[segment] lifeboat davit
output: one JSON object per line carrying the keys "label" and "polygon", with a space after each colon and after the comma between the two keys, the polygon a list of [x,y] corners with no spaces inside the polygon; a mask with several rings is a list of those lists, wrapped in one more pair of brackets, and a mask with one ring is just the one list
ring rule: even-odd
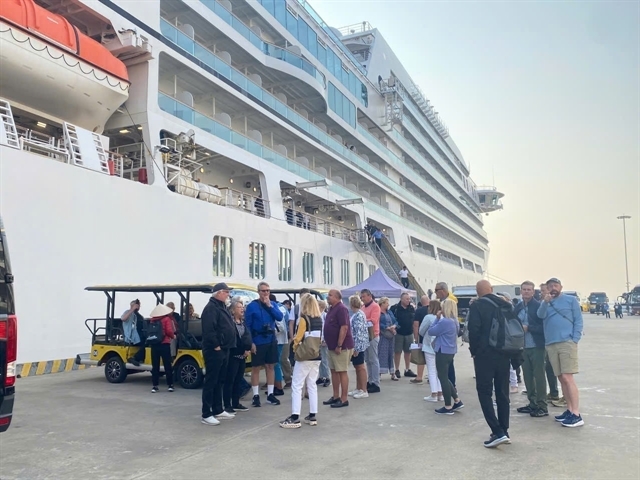
{"label": "lifeboat davit", "polygon": [[0,96],[17,105],[101,134],[109,117],[128,99],[130,84],[126,66],[100,43],[85,35],[61,15],[54,14],[39,6],[32,0],[0,0]]}

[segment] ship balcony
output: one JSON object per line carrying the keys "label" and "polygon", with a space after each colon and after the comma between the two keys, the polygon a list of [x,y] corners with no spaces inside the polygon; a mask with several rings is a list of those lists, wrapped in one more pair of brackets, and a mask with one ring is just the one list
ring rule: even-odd
{"label": "ship balcony", "polygon": [[[318,102],[322,99],[326,106],[324,99],[327,86],[325,76],[309,61],[303,57],[296,46],[282,46],[263,39],[261,29],[256,25],[249,27],[229,10],[216,1],[199,2],[215,15],[225,23],[215,22],[216,27],[180,2],[162,2],[161,32],[167,38],[192,55],[198,57],[198,53],[202,51],[202,45],[212,46],[216,53],[229,64],[236,63],[266,79],[270,79],[273,86],[288,90],[288,95],[300,98],[315,97]],[[244,46],[231,38],[234,34],[238,34],[248,41]]]}
{"label": "ship balcony", "polygon": [[[400,214],[390,210],[380,197],[367,193],[366,189],[375,184],[360,176],[360,180],[365,188],[350,180],[356,173],[343,164],[335,170],[337,163],[332,165],[331,171],[324,165],[312,166],[307,158],[293,154],[295,161],[287,157],[292,153],[284,144],[274,144],[272,148],[262,144],[261,135],[251,132],[246,135],[233,129],[229,119],[221,123],[222,116],[205,114],[167,94],[160,92],[158,98],[160,109],[200,129],[253,154],[296,175],[305,180],[314,181],[331,178],[328,190],[344,199],[350,199],[371,196],[371,201],[366,201],[366,208],[377,214],[414,230],[421,231],[426,235],[433,235],[433,230],[401,216]],[[414,204],[420,205],[424,202],[413,195],[353,151],[346,149],[349,158],[364,169],[371,173],[372,177],[385,184],[404,197],[415,198]],[[442,227],[436,234],[458,245],[471,245],[471,243],[462,239]],[[449,224],[444,216],[427,207],[431,215],[437,218],[441,217]],[[191,81],[195,80],[195,75],[188,75]]]}

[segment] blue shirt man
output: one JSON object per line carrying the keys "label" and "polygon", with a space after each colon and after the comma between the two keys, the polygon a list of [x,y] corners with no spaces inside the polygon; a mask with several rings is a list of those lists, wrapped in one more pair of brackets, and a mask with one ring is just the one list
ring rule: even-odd
{"label": "blue shirt man", "polygon": [[270,300],[270,285],[265,282],[259,282],[258,287],[259,298],[253,301],[245,309],[245,326],[250,330],[253,340],[251,360],[252,370],[251,380],[253,393],[253,407],[260,407],[259,386],[259,371],[264,366],[266,371],[268,396],[267,401],[271,404],[280,406],[280,402],[274,394],[275,366],[279,361],[278,348],[276,337],[276,322],[281,322],[284,317],[276,302]]}
{"label": "blue shirt man", "polygon": [[538,310],[538,316],[544,319],[544,331],[547,355],[555,373],[561,383],[564,396],[567,402],[567,411],[554,418],[567,427],[577,427],[585,424],[579,412],[579,394],[573,375],[578,373],[578,343],[582,336],[583,323],[582,314],[578,301],[574,296],[562,294],[562,283],[556,278],[551,278],[547,283],[548,292]]}

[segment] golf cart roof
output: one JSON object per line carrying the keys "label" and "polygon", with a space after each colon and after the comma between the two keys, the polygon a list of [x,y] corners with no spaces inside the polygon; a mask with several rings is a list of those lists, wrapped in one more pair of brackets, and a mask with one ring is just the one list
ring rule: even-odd
{"label": "golf cart roof", "polygon": [[[185,292],[196,292],[211,293],[213,288],[216,283],[205,283],[201,284],[158,284],[118,285],[99,285],[86,287],[85,290],[90,291],[96,291],[129,292],[156,292],[161,293],[176,292],[180,291]],[[226,283],[233,290],[246,290],[255,292],[257,288],[248,285],[236,283]]]}
{"label": "golf cart roof", "polygon": [[[294,294],[299,295],[302,289],[284,288],[277,289],[271,289],[271,293],[276,294]],[[329,291],[329,289],[314,289],[309,289],[310,293],[319,296],[326,295]]]}

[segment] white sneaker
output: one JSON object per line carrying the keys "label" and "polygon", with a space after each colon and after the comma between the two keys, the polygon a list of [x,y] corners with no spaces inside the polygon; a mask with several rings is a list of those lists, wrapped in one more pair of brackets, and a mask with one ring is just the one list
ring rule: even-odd
{"label": "white sneaker", "polygon": [[438,402],[440,402],[444,401],[444,397],[440,395],[437,399],[438,399]]}
{"label": "white sneaker", "polygon": [[223,412],[217,415],[215,415],[215,418],[219,420],[227,419],[231,419],[235,418],[235,414],[231,414],[225,411],[223,411]]}
{"label": "white sneaker", "polygon": [[350,396],[355,398],[355,395],[360,393],[362,391],[358,389],[357,389],[349,392],[348,391],[348,396]]}
{"label": "white sneaker", "polygon": [[203,418],[201,419],[201,423],[205,424],[206,425],[218,425],[221,423],[213,416],[209,416],[211,417]]}
{"label": "white sneaker", "polygon": [[355,399],[368,398],[369,396],[368,392],[360,390],[358,393],[354,393],[353,398]]}
{"label": "white sneaker", "polygon": [[437,397],[429,396],[425,397],[424,396],[424,400],[428,402],[432,402],[437,403],[438,401]]}

